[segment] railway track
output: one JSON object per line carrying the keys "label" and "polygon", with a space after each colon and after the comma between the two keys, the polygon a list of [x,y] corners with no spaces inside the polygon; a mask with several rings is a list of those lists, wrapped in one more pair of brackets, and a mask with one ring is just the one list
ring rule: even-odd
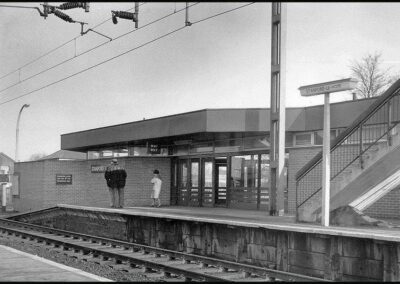
{"label": "railway track", "polygon": [[29,242],[38,242],[52,249],[83,260],[95,262],[128,272],[139,269],[145,273],[155,272],[156,276],[166,281],[192,281],[244,282],[289,281],[328,281],[323,279],[256,266],[227,261],[209,257],[185,253],[117,240],[89,235],[21,222],[0,218],[0,235],[14,236],[24,239]]}

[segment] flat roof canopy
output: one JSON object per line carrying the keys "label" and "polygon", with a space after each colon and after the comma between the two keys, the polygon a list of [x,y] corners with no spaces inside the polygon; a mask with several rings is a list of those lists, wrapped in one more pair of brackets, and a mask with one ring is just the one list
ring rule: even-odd
{"label": "flat roof canopy", "polygon": [[[240,135],[248,135],[253,136],[259,134],[269,133],[270,127],[270,110],[266,108],[250,108],[246,109],[207,109],[157,118],[104,127],[71,133],[61,135],[61,150],[84,151],[96,148],[115,145],[133,145],[148,141],[162,142],[169,144],[176,140],[190,139],[195,140],[203,140],[218,137],[234,138]],[[323,105],[300,108],[287,108],[286,115],[286,131],[293,132],[318,130],[322,129],[322,123]],[[331,105],[331,128],[347,127],[357,116],[369,106],[375,99],[360,100],[337,103]]]}

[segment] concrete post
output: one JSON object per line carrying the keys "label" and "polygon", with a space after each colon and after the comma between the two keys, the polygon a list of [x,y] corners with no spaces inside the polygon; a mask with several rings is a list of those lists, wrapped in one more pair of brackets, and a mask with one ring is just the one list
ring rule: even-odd
{"label": "concrete post", "polygon": [[329,221],[330,199],[330,112],[329,97],[329,93],[326,93],[324,100],[324,118],[323,141],[323,153],[322,176],[322,215],[321,222],[323,226],[329,226]]}

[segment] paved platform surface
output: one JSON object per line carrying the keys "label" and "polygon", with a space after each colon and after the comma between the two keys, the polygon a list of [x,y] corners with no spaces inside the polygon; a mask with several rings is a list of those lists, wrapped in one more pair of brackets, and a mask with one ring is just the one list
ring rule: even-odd
{"label": "paved platform surface", "polygon": [[33,255],[20,251],[14,249],[6,246],[0,245],[0,282],[29,282],[33,281],[70,282],[113,282],[113,281],[70,267]]}
{"label": "paved platform surface", "polygon": [[333,226],[325,227],[318,224],[296,223],[295,216],[269,216],[267,212],[250,210],[243,210],[227,208],[186,207],[180,206],[169,206],[157,208],[151,207],[128,207],[121,209],[81,206],[61,204],[56,206],[84,210],[89,210],[99,212],[112,212],[120,214],[160,218],[184,220],[196,222],[204,222],[248,227],[263,228],[278,230],[298,232],[343,236],[400,242],[400,228],[386,228],[370,226],[354,227],[345,227]]}

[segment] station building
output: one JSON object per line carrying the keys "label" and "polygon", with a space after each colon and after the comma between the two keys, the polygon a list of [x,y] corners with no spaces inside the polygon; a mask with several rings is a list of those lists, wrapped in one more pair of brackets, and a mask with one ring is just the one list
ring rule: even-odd
{"label": "station building", "polygon": [[[163,180],[161,203],[165,205],[200,207],[221,207],[269,211],[269,182],[270,176],[269,150],[270,110],[265,108],[242,109],[207,109],[76,132],[61,135],[61,149],[71,151],[86,153],[86,159],[73,160],[45,159],[40,161],[16,163],[14,175],[18,178],[18,188],[14,190],[13,204],[15,209],[21,212],[40,209],[63,203],[67,204],[89,206],[109,206],[109,198],[104,176],[105,167],[109,165],[112,158],[117,158],[120,164],[126,168],[128,176],[125,191],[125,206],[150,206],[151,181],[153,169],[159,169]],[[296,214],[296,193],[295,174],[322,149],[323,105],[306,107],[286,108],[285,172],[287,180],[285,195],[285,213],[291,215]],[[346,128],[376,100],[372,98],[335,103],[331,104],[331,140]],[[368,209],[370,216],[399,218],[398,209],[388,208],[384,212],[373,206]],[[399,201],[399,195],[396,191],[382,198]]]}

